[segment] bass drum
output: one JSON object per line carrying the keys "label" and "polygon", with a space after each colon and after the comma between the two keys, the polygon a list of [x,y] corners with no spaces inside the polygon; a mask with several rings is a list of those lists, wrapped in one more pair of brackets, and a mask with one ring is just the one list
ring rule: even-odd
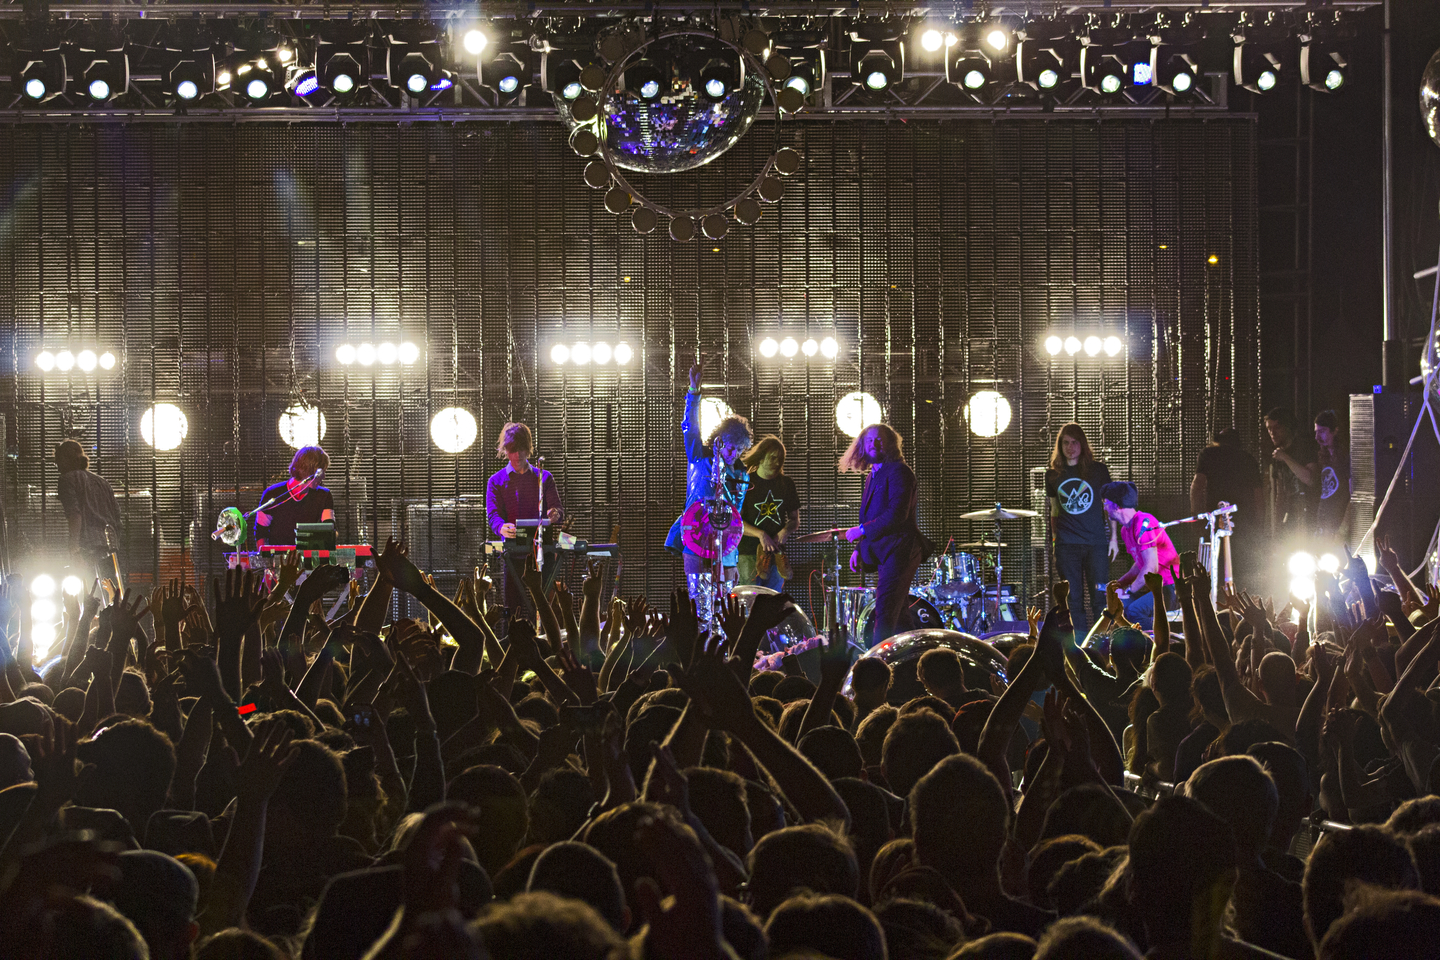
{"label": "bass drum", "polygon": [[[918,589],[912,589],[910,596],[909,612],[912,620],[911,629],[942,629],[948,626],[939,609]],[[870,648],[869,639],[872,634],[875,612],[875,600],[871,598],[860,612],[856,622],[854,642],[863,647]]]}

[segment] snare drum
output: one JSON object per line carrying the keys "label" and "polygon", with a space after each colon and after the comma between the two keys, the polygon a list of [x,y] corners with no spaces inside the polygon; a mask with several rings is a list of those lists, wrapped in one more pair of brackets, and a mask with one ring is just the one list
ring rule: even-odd
{"label": "snare drum", "polygon": [[935,597],[944,600],[957,600],[975,595],[982,588],[982,577],[980,559],[972,554],[956,553],[944,556],[938,559],[934,579],[931,585],[931,589]]}

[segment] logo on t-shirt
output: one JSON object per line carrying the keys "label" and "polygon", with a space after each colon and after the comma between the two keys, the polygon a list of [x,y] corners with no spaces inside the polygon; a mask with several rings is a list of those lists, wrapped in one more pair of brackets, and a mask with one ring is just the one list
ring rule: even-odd
{"label": "logo on t-shirt", "polygon": [[1067,514],[1074,515],[1084,514],[1090,510],[1094,502],[1094,491],[1090,484],[1081,478],[1073,477],[1063,481],[1057,486],[1058,500],[1061,507]]}
{"label": "logo on t-shirt", "polygon": [[753,504],[756,516],[755,523],[757,525],[767,520],[780,522],[780,510],[783,505],[783,501],[776,498],[773,490],[767,493],[766,499]]}
{"label": "logo on t-shirt", "polygon": [[1322,467],[1321,475],[1320,492],[1321,499],[1329,499],[1339,490],[1339,479],[1333,468],[1329,466]]}

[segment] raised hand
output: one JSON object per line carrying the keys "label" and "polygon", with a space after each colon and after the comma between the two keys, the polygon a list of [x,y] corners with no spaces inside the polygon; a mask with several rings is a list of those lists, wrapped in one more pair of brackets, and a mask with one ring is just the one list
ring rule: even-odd
{"label": "raised hand", "polygon": [[733,648],[738,639],[746,621],[746,616],[740,599],[733,594],[727,594],[719,603],[718,617],[721,629],[729,646]]}
{"label": "raised hand", "polygon": [[586,597],[591,597],[598,600],[603,588],[603,565],[599,560],[591,559],[587,562],[586,576],[582,584],[582,594]]}
{"label": "raised hand", "polygon": [[334,564],[324,564],[314,568],[299,589],[296,598],[296,606],[306,610],[316,601],[320,600],[328,593],[335,589],[346,585],[350,578],[349,571],[344,567]]}
{"label": "raised hand", "polygon": [[180,663],[180,669],[185,681],[187,695],[212,697],[217,704],[224,705],[232,702],[230,696],[224,688],[218,666],[214,660],[196,647],[188,647],[183,651]]}
{"label": "raised hand", "polygon": [[300,551],[294,550],[287,553],[284,559],[276,569],[277,580],[271,592],[271,597],[279,599],[284,597],[297,581],[301,570],[301,562]]}
{"label": "raised hand", "polygon": [[701,380],[703,373],[703,362],[698,361],[689,368],[689,386],[691,391],[698,392],[701,386]]}
{"label": "raised hand", "polygon": [[237,794],[241,802],[258,803],[268,801],[278,786],[285,772],[298,755],[299,747],[291,743],[292,735],[288,727],[281,721],[272,721],[256,732],[237,774]]}
{"label": "raised hand", "polygon": [[1238,611],[1246,623],[1250,625],[1257,638],[1269,637],[1270,628],[1270,620],[1263,606],[1248,594],[1234,595],[1232,591],[1233,602],[1231,608]]}
{"label": "raised hand", "polygon": [[725,955],[721,934],[721,915],[718,880],[699,840],[688,826],[657,818],[646,818],[637,829],[634,841],[654,869],[654,877],[644,876],[634,884],[636,900],[648,928],[645,949],[647,956],[660,960],[712,960]]}
{"label": "raised hand", "polygon": [[763,634],[779,626],[789,615],[796,606],[792,597],[788,593],[756,595],[753,600],[749,620],[750,627]]}
{"label": "raised hand", "polygon": [[699,645],[699,625],[695,604],[684,587],[676,587],[672,593],[672,607],[667,636],[673,652],[677,658],[681,667],[688,667],[695,659]]}
{"label": "raised hand", "polygon": [[578,662],[570,648],[566,646],[561,648],[557,655],[560,666],[560,675],[563,682],[576,696],[582,705],[589,706],[598,699],[598,691],[596,679],[588,667]]}
{"label": "raised hand", "polygon": [[31,740],[27,745],[32,756],[31,765],[37,788],[37,793],[32,803],[41,804],[57,809],[72,798],[78,781],[77,758],[78,731],[66,718],[57,715],[51,728],[42,734],[39,740]]}
{"label": "raised hand", "polygon": [[[821,686],[838,691],[851,667],[851,655],[849,646],[839,630],[832,630],[822,646],[820,660]],[[747,672],[752,665],[746,664]]]}
{"label": "raised hand", "polygon": [[1065,671],[1065,648],[1067,636],[1073,632],[1068,610],[1055,606],[1047,615],[1043,624],[1037,641],[1034,655],[1039,657],[1045,672],[1051,683],[1063,688],[1067,685],[1068,676]]}
{"label": "raised hand", "polygon": [[706,649],[697,644],[696,653],[688,669],[675,671],[676,679],[682,689],[690,698],[700,717],[712,726],[734,734],[755,720],[754,707],[744,684],[725,664],[717,643]]}
{"label": "raised hand", "polygon": [[423,595],[429,588],[422,572],[408,557],[407,549],[404,544],[390,539],[376,562],[377,568],[381,574],[395,588],[414,595]]}
{"label": "raised hand", "polygon": [[179,579],[174,577],[167,587],[160,587],[161,598],[160,613],[165,626],[167,643],[173,638],[174,644],[179,645],[179,624],[186,614],[186,603]]}
{"label": "raised hand", "polygon": [[409,918],[456,909],[459,902],[459,873],[467,848],[465,840],[477,837],[480,829],[479,812],[463,804],[451,802],[437,805],[428,809],[405,851],[403,879],[405,914]]}
{"label": "raised hand", "polygon": [[687,778],[676,762],[669,746],[651,741],[650,746],[655,762],[652,775],[652,786],[658,784],[658,792],[652,796],[647,790],[647,799],[672,806],[681,812],[683,818],[688,819],[691,812]]}
{"label": "raised hand", "polygon": [[223,635],[237,636],[242,635],[258,620],[266,599],[262,587],[262,577],[252,570],[227,570],[222,591],[220,577],[212,578],[212,591],[214,596],[216,616]]}
{"label": "raised hand", "polygon": [[1144,574],[1144,580],[1145,586],[1147,591],[1157,595],[1163,594],[1164,588],[1164,583],[1162,575],[1157,572]]}
{"label": "raised hand", "polygon": [[139,632],[141,619],[149,610],[147,602],[144,597],[132,590],[127,589],[120,601],[113,606],[112,627],[115,637],[126,643]]}

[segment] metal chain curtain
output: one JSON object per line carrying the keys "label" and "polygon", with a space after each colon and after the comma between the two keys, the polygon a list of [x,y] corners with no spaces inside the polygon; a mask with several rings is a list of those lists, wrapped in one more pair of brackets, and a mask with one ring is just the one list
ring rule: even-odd
{"label": "metal chain curtain", "polygon": [[[1240,118],[1203,121],[818,122],[789,125],[806,164],[758,226],[683,245],[636,234],[588,188],[558,124],[12,125],[0,146],[0,181],[7,190],[0,235],[3,400],[8,425],[4,505],[35,558],[61,549],[65,529],[49,454],[68,420],[123,499],[125,559],[135,582],[217,569],[222,556],[207,534],[221,506],[253,507],[263,485],[283,477],[290,455],[276,421],[298,394],[324,412],[343,543],[407,536],[419,561],[441,571],[464,571],[479,560],[485,477],[497,468],[493,440],[506,419],[529,421],[582,537],[604,542],[618,523],[626,564],[623,591],[664,596],[680,568],[660,545],[684,498],[684,468],[678,421],[688,366],[704,358],[708,392],[785,440],[809,530],[853,523],[860,480],[837,476],[836,400],[854,389],[874,393],[905,440],[922,487],[921,525],[935,541],[980,539],[994,528],[957,520],[959,513],[996,502],[1028,506],[1028,470],[1044,463],[1059,424],[1078,418],[1117,477],[1136,480],[1147,509],[1181,516],[1195,457],[1214,422],[1236,423],[1252,448],[1258,426],[1259,381],[1254,123]],[[712,202],[754,173],[775,141],[763,123],[727,155],[666,191]],[[66,377],[35,369],[37,352],[85,342],[115,351],[116,370]],[[556,367],[548,358],[554,342],[624,340],[636,349],[629,367]],[[411,340],[422,349],[414,368],[339,366],[337,344]],[[140,438],[140,416],[155,401],[179,405],[190,427],[178,450],[155,451]],[[1128,351],[1118,359],[1046,355],[1041,342],[1049,331],[1122,336]],[[430,417],[450,405],[472,412],[480,435],[461,455],[444,454],[429,438]],[[1014,415],[999,438],[976,437],[963,414],[969,396],[989,388],[1004,395]],[[837,361],[758,357],[759,339],[835,335],[842,345]],[[1005,527],[1007,581],[1043,586],[1024,528]],[[801,577],[816,567],[818,549],[796,549]]]}

